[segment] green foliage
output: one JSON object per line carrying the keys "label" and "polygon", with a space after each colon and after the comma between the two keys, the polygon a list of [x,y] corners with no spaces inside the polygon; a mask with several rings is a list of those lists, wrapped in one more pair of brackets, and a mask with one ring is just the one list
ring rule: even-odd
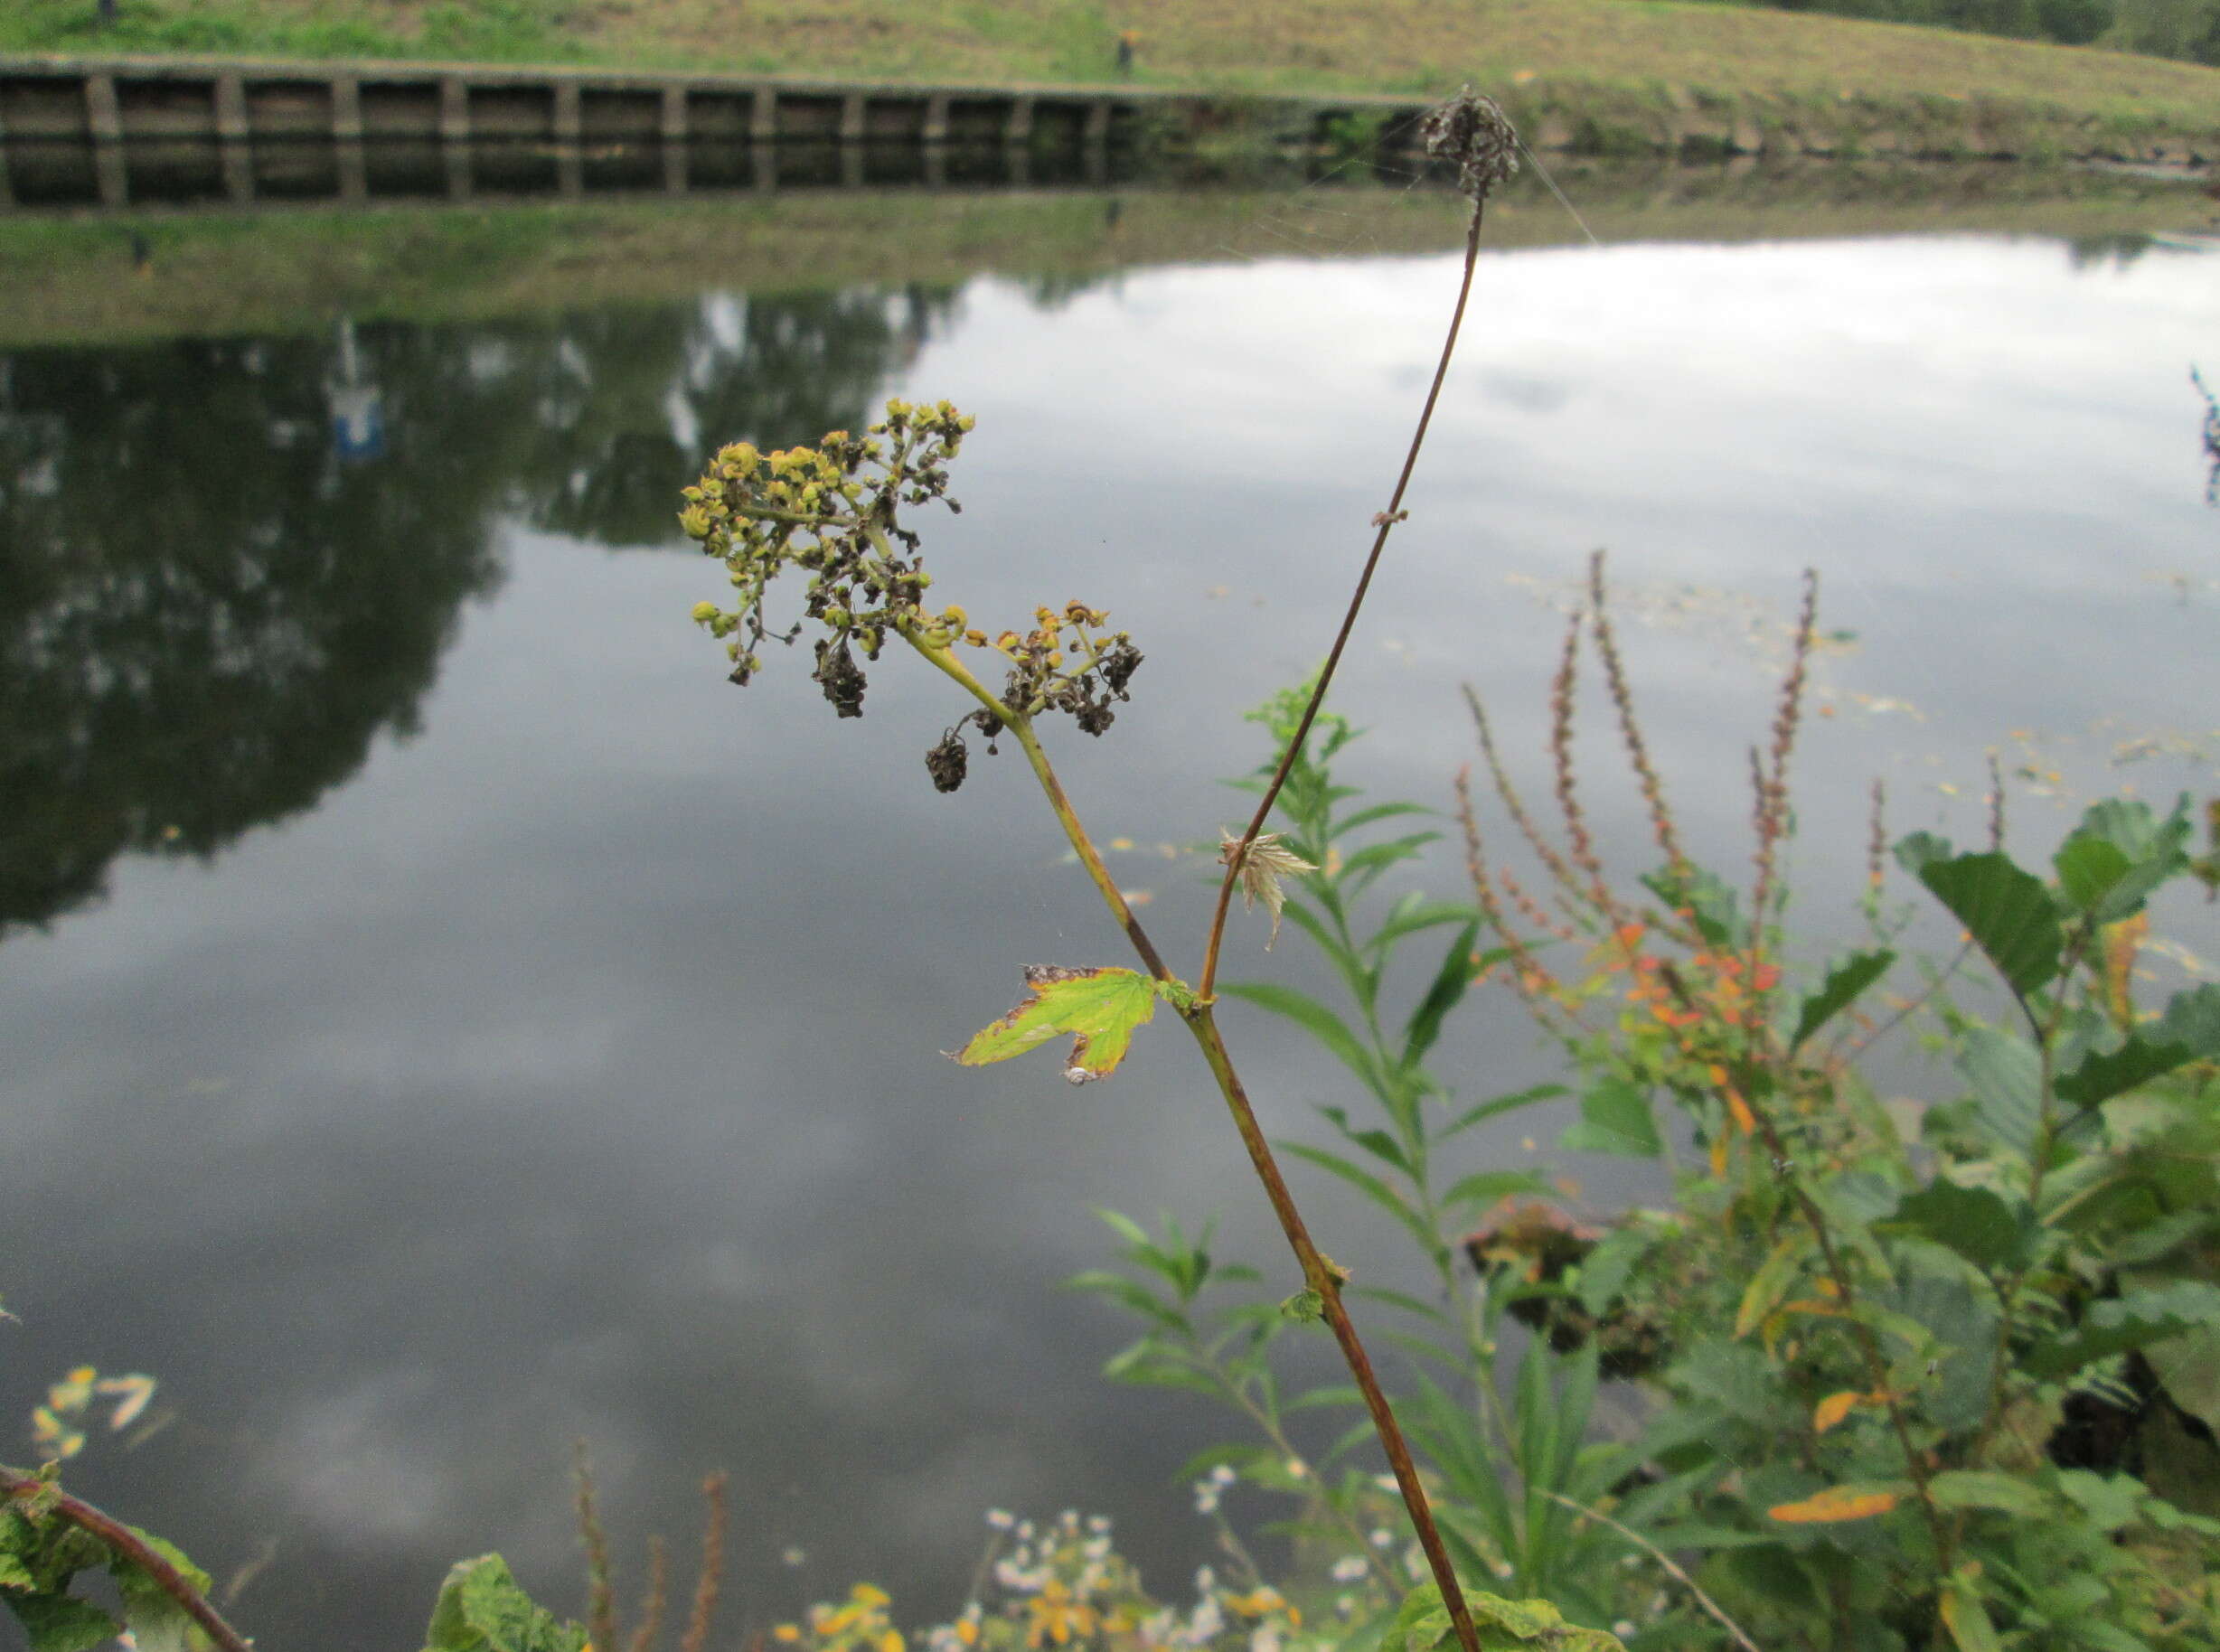
{"label": "green foliage", "polygon": [[527,1597],[500,1554],[490,1554],[456,1563],[442,1585],[430,1619],[424,1652],[582,1652],[588,1644],[588,1632],[581,1625],[562,1622]]}
{"label": "green foliage", "polygon": [[[2091,808],[2039,873],[2000,848],[1967,854],[1924,834],[1896,850],[1924,896],[1955,921],[2009,1016],[1992,1025],[1954,1000],[1939,967],[1922,999],[1950,1065],[1917,1143],[1903,1139],[1857,1071],[1900,950],[1887,933],[1791,991],[1775,893],[1752,900],[1682,859],[1641,879],[1652,903],[1623,900],[1572,849],[1549,874],[1566,925],[1535,902],[1519,917],[1484,866],[1471,905],[1407,896],[1374,907],[1371,886],[1425,846],[1384,832],[1415,806],[1368,803],[1331,769],[1355,732],[1330,717],[1282,803],[1289,841],[1326,868],[1290,897],[1288,915],[1330,963],[1343,1002],[1261,983],[1233,990],[1305,1031],[1335,1056],[1362,1109],[1335,1099],[1319,1110],[1331,1134],[1284,1147],[1391,1215],[1440,1282],[1433,1300],[1371,1291],[1411,1328],[1389,1335],[1412,1358],[1396,1400],[1460,1571],[1502,1577],[1589,1630],[1631,1620],[1634,1649],[1756,1645],[1838,1649],[2192,1652],[2220,1634],[2220,1453],[2197,1454],[2172,1419],[2220,1414],[2220,987],[2184,988],[2152,1010],[2134,1004],[2135,962],[2155,895],[2191,871],[2188,800],[2162,815],[2129,799]],[[1541,1203],[1543,1178],[1454,1161],[1463,1131],[1562,1089],[1463,1104],[1428,1063],[1478,978],[1508,977],[1561,1045],[1579,1112],[1564,1149],[1652,1158],[1690,1140],[1698,1162],[1676,1171],[1679,1210],[1594,1229]],[[1249,1392],[1270,1391],[1269,1334],[1240,1302],[1202,1325],[1185,1301],[1149,1340],[1239,1336]],[[1605,1372],[1643,1383],[1657,1403],[1639,1441],[1594,1439],[1592,1401]],[[1447,1620],[1414,1596],[1379,1645],[1435,1647]],[[1454,940],[1406,981],[1388,969],[1404,941],[1430,928]],[[1128,1349],[1112,1375],[1158,1380],[1170,1367]],[[1585,948],[1585,979],[1547,967],[1568,940]],[[1502,1378],[1505,1319],[1534,1331]],[[1276,736],[1299,690],[1261,713]],[[1657,1553],[1679,1556],[1687,1578],[1649,1570]]]}
{"label": "green foliage", "polygon": [[[1512,1600],[1482,1591],[1470,1591],[1466,1597],[1483,1652],[1527,1652],[1528,1647],[1552,1652],[1624,1652],[1621,1641],[1611,1633],[1569,1626],[1555,1606],[1544,1600]],[[1407,1596],[1380,1641],[1380,1652],[1432,1652],[1437,1647],[1456,1643],[1450,1616],[1438,1588],[1425,1584]]]}
{"label": "green foliage", "polygon": [[[128,1629],[138,1647],[149,1652],[183,1652],[199,1640],[183,1609],[137,1563],[54,1510],[55,1480],[48,1478],[45,1490],[0,1504],[0,1594],[24,1631],[31,1652],[81,1652],[108,1644],[121,1631]],[[70,1591],[80,1574],[106,1571],[113,1579],[123,1607],[122,1620]],[[131,1535],[179,1572],[194,1590],[205,1594],[210,1579],[169,1543],[132,1528]]]}
{"label": "green foliage", "polygon": [[1068,969],[1049,966],[1028,966],[1024,973],[1030,995],[1008,1014],[974,1036],[954,1058],[965,1065],[978,1065],[1007,1060],[1064,1035],[1074,1040],[1066,1065],[1066,1078],[1077,1084],[1108,1076],[1122,1061],[1134,1033],[1152,1018],[1157,1000],[1166,990],[1148,976],[1118,968]]}

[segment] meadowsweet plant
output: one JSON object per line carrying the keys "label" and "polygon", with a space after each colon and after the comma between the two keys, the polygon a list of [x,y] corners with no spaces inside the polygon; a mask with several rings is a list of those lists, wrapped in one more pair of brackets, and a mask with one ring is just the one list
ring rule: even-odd
{"label": "meadowsweet plant", "polygon": [[[1396,1477],[1433,1580],[1434,1601],[1466,1652],[1482,1652],[1481,1638],[1405,1441],[1342,1299],[1346,1273],[1315,1245],[1256,1120],[1215,1018],[1217,972],[1233,893],[1280,913],[1285,880],[1312,868],[1264,830],[1276,798],[1297,762],[1394,526],[1463,324],[1488,195],[1515,167],[1516,136],[1496,105],[1468,91],[1430,113],[1424,126],[1429,150],[1455,173],[1472,208],[1462,278],[1432,386],[1337,637],[1246,831],[1222,844],[1224,874],[1199,970],[1191,982],[1172,971],[1116,885],[1055,773],[1040,736],[1045,720],[1061,713],[1095,737],[1108,729],[1143,658],[1133,640],[1086,603],[1038,608],[1029,631],[978,627],[960,605],[931,605],[918,539],[903,512],[948,499],[948,471],[973,424],[945,402],[924,408],[897,400],[865,435],[830,432],[817,446],[763,454],[743,443],[726,447],[697,485],[686,490],[682,526],[729,570],[734,605],[703,602],[695,619],[725,644],[734,682],[745,686],[762,667],[765,645],[811,636],[814,679],[842,718],[862,714],[867,664],[899,643],[952,681],[968,704],[926,759],[932,784],[945,792],[961,786],[969,764],[967,731],[1015,742],[1080,861],[1143,967],[1035,965],[1025,970],[1026,998],[956,1053],[966,1065],[999,1061],[1068,1037],[1065,1075],[1076,1084],[1108,1077],[1160,1003],[1169,1003],[1199,1046],[1302,1272],[1289,1311],[1331,1327]],[[772,587],[787,575],[798,577],[801,617],[782,632],[767,615]]]}

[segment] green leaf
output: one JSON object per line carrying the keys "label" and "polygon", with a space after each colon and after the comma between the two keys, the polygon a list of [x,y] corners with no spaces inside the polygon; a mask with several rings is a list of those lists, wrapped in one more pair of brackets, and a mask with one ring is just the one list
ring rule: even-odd
{"label": "green leaf", "polygon": [[1638,1158],[1657,1158],[1662,1150],[1648,1091],[1625,1080],[1607,1077],[1580,1097],[1581,1119],[1566,1128],[1560,1138],[1560,1146],[1566,1150],[1595,1152]]}
{"label": "green leaf", "polygon": [[[1465,1590],[1465,1598],[1482,1652],[1623,1652],[1623,1643],[1610,1633],[1568,1624],[1557,1606],[1545,1600],[1511,1600],[1482,1591]],[[1430,1583],[1415,1590],[1405,1600],[1380,1643],[1380,1652],[1427,1652],[1454,1642],[1454,1631],[1437,1587]]]}
{"label": "green leaf", "polygon": [[578,1625],[562,1623],[531,1601],[514,1580],[505,1562],[496,1553],[457,1563],[449,1572],[439,1592],[427,1633],[426,1652],[581,1652],[588,1641],[588,1630]]}
{"label": "green leaf", "polygon": [[1322,1319],[1324,1304],[1321,1292],[1306,1289],[1289,1297],[1279,1304],[1279,1311],[1284,1318],[1295,1323],[1312,1323]]}
{"label": "green leaf", "polygon": [[2062,893],[2075,910],[2093,914],[2103,905],[2106,897],[2134,868],[2134,863],[2118,845],[2102,839],[2076,834],[2068,838],[2052,859]]}
{"label": "green leaf", "polygon": [[1281,1143],[1284,1152],[1306,1160],[1359,1188],[1375,1202],[1396,1217],[1409,1231],[1426,1254],[1433,1255],[1440,1249],[1440,1239],[1399,1194],[1384,1181],[1331,1151],[1301,1143]]}
{"label": "green leaf", "polygon": [[3,1597],[25,1632],[29,1652],[90,1652],[112,1640],[124,1627],[108,1613],[85,1601],[60,1593],[21,1595],[11,1591]]}
{"label": "green leaf", "polygon": [[1366,1087],[1377,1094],[1383,1089],[1382,1080],[1370,1056],[1349,1028],[1329,1008],[1298,990],[1276,983],[1247,982],[1221,986],[1220,992],[1241,999],[1292,1020],[1306,1029],[1347,1065]]}
{"label": "green leaf", "polygon": [[1985,1026],[1970,1030],[1961,1040],[1957,1064],[1972,1087],[1975,1098],[1974,1122],[1992,1140],[2024,1159],[2031,1156],[2040,1128],[2040,1056],[2029,1040]]}
{"label": "green leaf", "polygon": [[2057,1379],[2093,1361],[2176,1337],[2200,1327],[2220,1324],[2220,1288],[2203,1281],[2178,1280],[2152,1290],[2140,1291],[2092,1304],[2074,1330],[2028,1349],[2023,1359],[2027,1369],[2037,1377]]}
{"label": "green leaf", "polygon": [[1476,1103],[1443,1127],[1436,1139],[1444,1141],[1490,1119],[1569,1094],[1566,1087],[1557,1083],[1544,1083]]}
{"label": "green leaf", "polygon": [[1580,1264],[1576,1292],[1584,1310],[1600,1319],[1622,1291],[1634,1267],[1654,1244],[1657,1235],[1646,1226],[1630,1225],[1615,1229],[1595,1245]]}
{"label": "green leaf", "polygon": [[2110,1052],[2092,1052],[2070,1073],[2057,1080],[2055,1087],[2060,1097],[2086,1108],[2143,1084],[2193,1060],[2220,1056],[2220,983],[2207,982],[2175,994],[2159,1022],[2137,1030]]}
{"label": "green leaf", "polygon": [[1937,1505],[1944,1509],[1980,1508],[2032,1517],[2054,1511],[2050,1497],[2039,1486],[2010,1474],[1992,1470],[1951,1469],[1934,1474],[1928,1483],[1928,1491]]}
{"label": "green leaf", "polygon": [[1932,833],[1923,831],[1909,834],[1894,845],[1893,855],[1902,868],[1917,878],[1927,866],[1949,860],[1954,857],[1956,851],[1949,840]]}
{"label": "green leaf", "polygon": [[2039,1224],[2025,1201],[2009,1201],[1990,1188],[1964,1187],[1940,1177],[1927,1186],[1905,1196],[1887,1220],[1890,1225],[1906,1228],[1950,1249],[1986,1272],[2027,1260],[2039,1234]]}
{"label": "green leaf", "polygon": [[1800,1275],[1804,1262],[1814,1249],[1815,1240],[1810,1232],[1801,1228],[1792,1231],[1779,1242],[1752,1275],[1738,1305],[1733,1335],[1741,1338],[1761,1325],[1785,1299]]}
{"label": "green leaf", "polygon": [[1429,989],[1407,1022],[1401,1061],[1406,1070],[1416,1067],[1437,1040],[1445,1018],[1465,994],[1473,976],[1472,953],[1478,935],[1477,925],[1466,925],[1453,942]]}
{"label": "green leaf", "polygon": [[1960,1569],[1948,1579],[1941,1604],[1941,1616],[1957,1652],[2005,1652],[2005,1646],[1987,1613],[1978,1581],[1978,1566]]}
{"label": "green leaf", "polygon": [[1159,995],[1155,981],[1134,971],[1115,968],[1073,969],[1035,965],[1024,970],[1029,996],[1001,1019],[976,1034],[955,1057],[962,1065],[977,1065],[1010,1059],[1063,1035],[1074,1037],[1065,1076],[1076,1084],[1107,1076],[1122,1061],[1134,1031],[1152,1018]]}
{"label": "green leaf", "polygon": [[1440,1197],[1444,1207],[1464,1204],[1493,1203],[1506,1197],[1522,1195],[1540,1195],[1549,1192],[1548,1184],[1539,1176],[1529,1172],[1496,1170],[1475,1172],[1458,1180]]}
{"label": "green leaf", "polygon": [[[139,1652],[194,1652],[201,1643],[192,1617],[143,1569],[119,1558],[110,1564],[124,1604],[126,1622]],[[134,1534],[176,1569],[194,1589],[205,1597],[212,1581],[173,1544],[134,1527]]]}
{"label": "green leaf", "polygon": [[1858,953],[1831,966],[1820,990],[1803,1001],[1790,1047],[1794,1050],[1888,971],[1897,955],[1892,951],[1885,949],[1873,952]]}
{"label": "green leaf", "polygon": [[1391,802],[1374,805],[1355,812],[1335,821],[1328,833],[1331,838],[1339,838],[1350,831],[1382,820],[1412,814],[1432,815],[1437,812],[1417,803],[1409,802]]}
{"label": "green leaf", "polygon": [[1415,896],[1399,904],[1362,943],[1363,951],[1382,955],[1396,943],[1411,934],[1449,924],[1478,922],[1482,916],[1470,904],[1430,902]]}
{"label": "green leaf", "polygon": [[2024,997],[2055,977],[2063,943],[2056,906],[2044,883],[1999,852],[1961,855],[1919,867],[1921,882],[1955,915],[2016,994]]}

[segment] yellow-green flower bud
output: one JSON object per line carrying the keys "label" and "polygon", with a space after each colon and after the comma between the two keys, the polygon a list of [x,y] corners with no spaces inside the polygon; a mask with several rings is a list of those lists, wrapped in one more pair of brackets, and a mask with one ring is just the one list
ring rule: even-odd
{"label": "yellow-green flower bud", "polygon": [[720,610],[715,603],[704,600],[696,604],[691,610],[691,618],[696,624],[711,624],[720,615]]}

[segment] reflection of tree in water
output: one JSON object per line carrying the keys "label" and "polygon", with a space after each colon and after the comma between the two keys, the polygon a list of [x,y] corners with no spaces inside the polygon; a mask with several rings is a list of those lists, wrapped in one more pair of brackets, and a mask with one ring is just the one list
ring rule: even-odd
{"label": "reflection of tree in water", "polygon": [[562,344],[531,369],[541,375],[539,434],[528,466],[517,478],[522,510],[536,526],[612,546],[676,542],[673,502],[679,489],[697,477],[710,451],[728,441],[748,439],[767,447],[813,442],[830,428],[855,428],[868,420],[886,379],[907,365],[955,307],[952,290],[912,288],[894,295],[866,289],[765,298],[716,296],[697,306],[610,309],[565,320]]}
{"label": "reflection of tree in water", "polygon": [[[109,861],[127,849],[212,854],[253,826],[303,810],[354,773],[381,728],[409,733],[466,598],[491,592],[501,572],[492,529],[503,514],[603,544],[675,543],[671,502],[711,446],[731,438],[786,445],[861,421],[888,374],[905,364],[953,302],[948,294],[856,292],[597,311],[545,322],[358,329],[352,373],[333,335],[0,355],[0,928],[50,920],[99,893]],[[382,443],[354,463],[334,450],[339,390],[372,386]]]}
{"label": "reflection of tree in water", "polygon": [[2206,401],[2201,432],[2204,452],[2208,466],[2206,501],[2208,504],[2220,503],[2220,399],[2216,399],[2196,368],[2191,370],[2191,380]]}
{"label": "reflection of tree in water", "polygon": [[2068,243],[2069,266],[2074,272],[2127,268],[2150,251],[2155,244],[2152,235],[2141,232],[2115,232],[2073,238]]}

